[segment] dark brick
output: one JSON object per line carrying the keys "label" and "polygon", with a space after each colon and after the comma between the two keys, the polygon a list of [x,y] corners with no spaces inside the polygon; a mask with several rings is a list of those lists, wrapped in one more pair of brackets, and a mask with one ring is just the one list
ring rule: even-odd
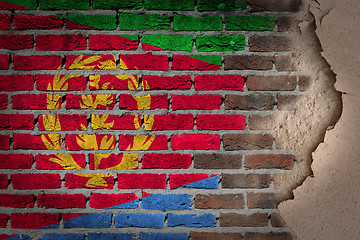
{"label": "dark brick", "polygon": [[268,215],[265,213],[257,213],[246,215],[248,214],[228,213],[220,213],[220,226],[223,227],[262,227],[267,226],[268,222]]}
{"label": "dark brick", "polygon": [[191,235],[191,239],[194,240],[240,240],[241,238],[241,233],[228,233],[208,232],[192,232]]}
{"label": "dark brick", "polygon": [[248,125],[250,130],[269,130],[273,128],[273,122],[274,124],[275,116],[273,115],[263,115],[265,116],[259,115],[251,115],[248,120]]}
{"label": "dark brick", "polygon": [[267,56],[247,55],[243,56],[239,55],[235,56],[225,56],[224,61],[225,59],[225,69],[228,70],[272,70],[273,68],[273,57],[271,56]]}
{"label": "dark brick", "polygon": [[262,135],[264,134],[227,134],[223,136],[223,143],[224,149],[228,151],[239,150],[255,150],[268,149],[272,149],[273,141],[273,136],[268,134]]}
{"label": "dark brick", "polygon": [[276,24],[278,27],[278,31],[281,32],[289,31],[292,32],[299,31],[299,26],[298,28],[299,21],[295,20],[294,18],[288,17],[279,17],[276,22]]}
{"label": "dark brick", "polygon": [[292,45],[291,40],[289,37],[283,36],[275,36],[269,35],[271,36],[265,36],[253,35],[249,37],[249,43],[250,51],[255,52],[280,52],[291,51],[292,49]]}
{"label": "dark brick", "polygon": [[247,84],[248,90],[253,91],[294,91],[296,88],[297,83],[296,76],[248,76],[246,84]]}
{"label": "dark brick", "polygon": [[295,159],[293,155],[287,155],[267,154],[262,154],[258,155],[247,155],[245,158],[245,168],[248,169],[270,169],[274,168],[279,169],[290,170],[293,168]]}
{"label": "dark brick", "polygon": [[237,169],[241,168],[242,164],[242,156],[237,154],[238,155],[229,155],[213,153],[214,154],[196,154],[194,157],[194,168],[201,169]]}
{"label": "dark brick", "polygon": [[273,193],[248,193],[247,200],[248,208],[255,208],[268,209],[272,209],[276,208],[279,201]]}
{"label": "dark brick", "polygon": [[278,71],[297,71],[298,69],[297,65],[295,61],[294,57],[288,56],[276,56],[275,59],[275,66]]}
{"label": "dark brick", "polygon": [[290,232],[270,232],[266,233],[252,232],[248,232],[250,233],[246,233],[244,237],[244,240],[292,240],[293,238]]}
{"label": "dark brick", "polygon": [[270,175],[264,174],[223,174],[222,183],[222,187],[225,188],[257,188],[255,189],[268,188],[270,185],[271,179]]}
{"label": "dark brick", "polygon": [[279,213],[272,213],[270,217],[271,225],[274,227],[285,227],[286,225],[285,221],[283,219],[280,215]]}
{"label": "dark brick", "polygon": [[225,106],[226,110],[273,110],[274,108],[275,102],[275,98],[274,97],[270,95],[265,95],[256,94],[252,95],[226,95],[225,102]]}
{"label": "dark brick", "polygon": [[295,12],[299,11],[300,6],[301,2],[300,0],[290,0],[292,1],[286,0],[248,0],[248,3],[251,8],[251,11],[265,11],[282,12],[287,11],[291,12]]}
{"label": "dark brick", "polygon": [[195,208],[206,209],[240,209],[244,208],[244,199],[242,194],[208,194],[210,195],[197,194],[195,198]]}
{"label": "dark brick", "polygon": [[308,76],[300,76],[299,81],[299,90],[302,91],[306,91],[310,88],[311,82],[311,78]]}
{"label": "dark brick", "polygon": [[297,104],[301,96],[285,95],[278,95],[277,98],[277,106],[279,110],[289,110],[287,111],[296,110],[297,108]]}

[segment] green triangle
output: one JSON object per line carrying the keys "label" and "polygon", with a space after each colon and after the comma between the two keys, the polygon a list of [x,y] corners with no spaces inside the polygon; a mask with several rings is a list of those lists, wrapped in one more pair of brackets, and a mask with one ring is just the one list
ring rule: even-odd
{"label": "green triangle", "polygon": [[189,57],[195,58],[195,59],[210,63],[220,66],[222,65],[222,59],[221,55],[206,55],[208,56],[200,55],[189,55]]}

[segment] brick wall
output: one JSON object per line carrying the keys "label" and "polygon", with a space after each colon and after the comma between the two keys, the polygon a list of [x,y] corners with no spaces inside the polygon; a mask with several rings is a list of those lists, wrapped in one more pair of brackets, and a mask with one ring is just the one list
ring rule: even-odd
{"label": "brick wall", "polygon": [[296,157],[293,153],[279,149],[269,126],[280,111],[293,110],[291,103],[304,93],[308,85],[308,77],[295,69],[291,37],[296,28],[292,20],[301,6],[299,1],[293,1],[289,4],[272,0],[267,1],[181,0],[91,0],[1,0],[0,5],[0,109],[0,190],[0,239],[252,239],[292,239],[292,235],[284,224],[276,209],[277,199],[273,179],[274,175],[286,173],[295,167]]}

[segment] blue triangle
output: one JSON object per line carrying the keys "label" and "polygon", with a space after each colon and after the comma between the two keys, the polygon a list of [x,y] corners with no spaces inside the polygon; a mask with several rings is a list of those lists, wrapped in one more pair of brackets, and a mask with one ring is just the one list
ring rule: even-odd
{"label": "blue triangle", "polygon": [[219,181],[218,176],[214,176],[198,181],[183,185],[182,185],[178,188],[182,187],[185,188],[189,188],[206,189],[217,189],[218,187]]}
{"label": "blue triangle", "polygon": [[105,209],[134,209],[138,208],[139,203],[139,199],[138,199],[131,201],[121,204],[111,207]]}

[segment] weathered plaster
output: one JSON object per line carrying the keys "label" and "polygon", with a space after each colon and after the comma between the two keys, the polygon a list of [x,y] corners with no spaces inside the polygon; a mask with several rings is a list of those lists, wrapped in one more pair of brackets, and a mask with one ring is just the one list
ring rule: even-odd
{"label": "weathered plaster", "polygon": [[319,145],[313,154],[313,162],[311,166],[313,175],[305,180],[302,185],[293,191],[294,199],[283,202],[279,205],[280,212],[288,226],[292,229],[299,239],[314,239],[319,240],[324,239],[328,240],[335,239],[358,239],[360,235],[360,210],[358,202],[360,195],[360,181],[359,174],[360,170],[359,125],[360,111],[358,107],[360,98],[360,83],[359,79],[360,71],[358,67],[360,63],[360,50],[358,46],[358,39],[360,31],[360,2],[356,0],[315,0],[311,2],[310,12],[314,15],[316,24],[316,33],[320,41],[322,49],[322,55],[330,65],[331,69],[336,75],[336,82],[335,87],[338,91],[343,92],[342,97],[343,105],[341,118],[332,131],[327,131],[323,143]]}

